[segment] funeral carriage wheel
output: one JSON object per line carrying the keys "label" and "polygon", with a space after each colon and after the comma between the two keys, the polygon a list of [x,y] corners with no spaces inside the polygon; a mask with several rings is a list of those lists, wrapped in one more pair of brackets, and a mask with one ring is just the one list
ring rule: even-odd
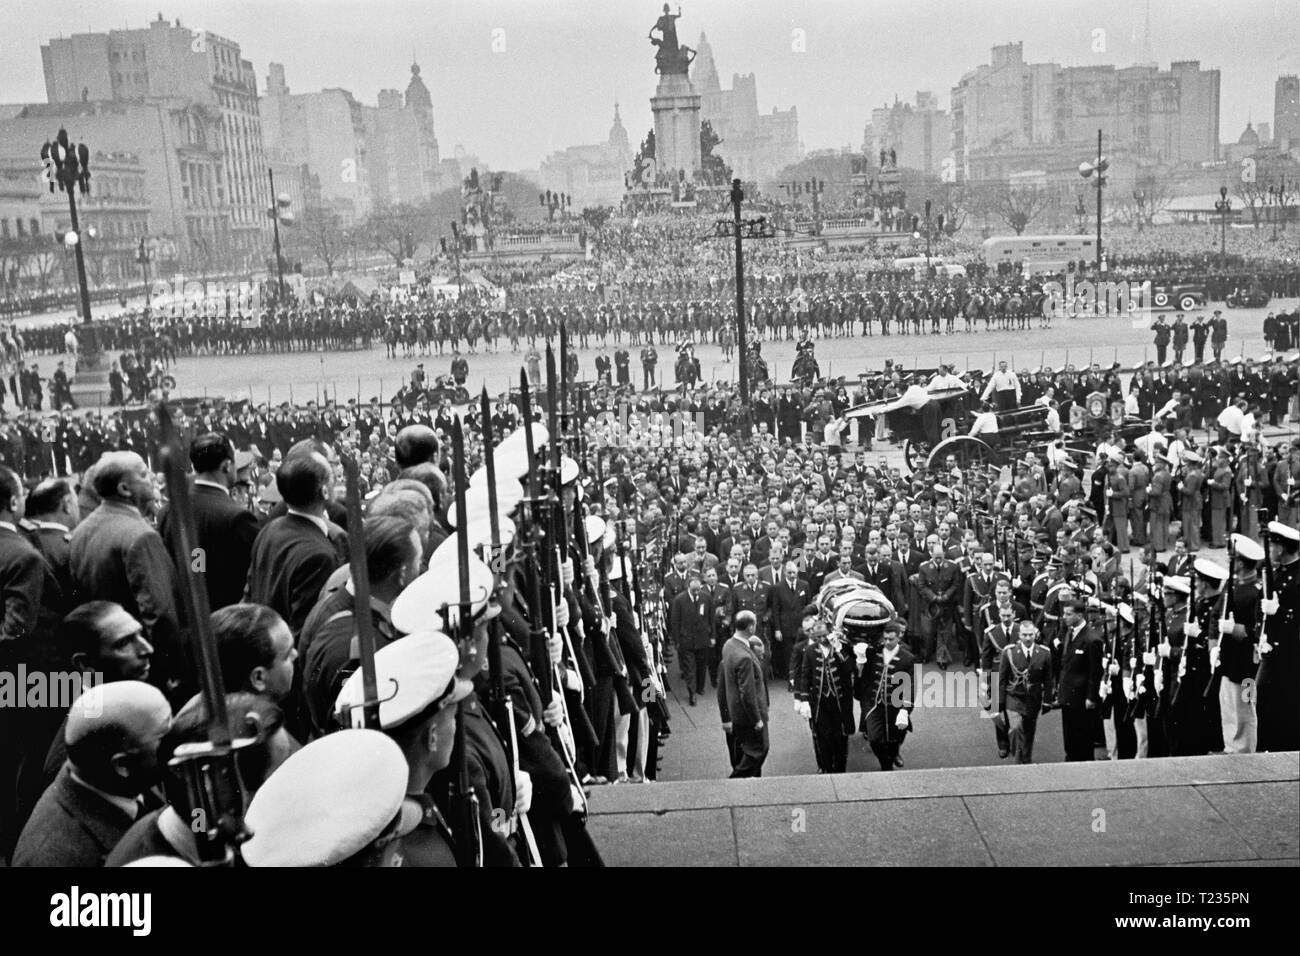
{"label": "funeral carriage wheel", "polygon": [[174,390],[176,387],[176,378],[172,375],[168,374],[163,376],[162,376],[159,382],[160,387],[167,390]]}
{"label": "funeral carriage wheel", "polygon": [[943,440],[930,451],[926,464],[932,467],[943,464],[948,455],[953,455],[962,469],[978,464],[1000,464],[1000,457],[990,445],[976,437],[959,435]]}
{"label": "funeral carriage wheel", "polygon": [[912,473],[916,473],[926,461],[931,449],[930,442],[923,440],[914,441],[910,439],[904,439],[902,447],[905,462]]}

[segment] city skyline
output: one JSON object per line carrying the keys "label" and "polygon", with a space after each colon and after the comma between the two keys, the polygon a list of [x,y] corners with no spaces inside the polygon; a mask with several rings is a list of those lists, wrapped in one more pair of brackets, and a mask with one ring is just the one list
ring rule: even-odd
{"label": "city skyline", "polygon": [[[403,0],[354,7],[336,0],[221,4],[183,0],[166,5],[124,0],[110,6],[73,2],[54,10],[36,8],[10,24],[0,43],[0,103],[46,102],[40,47],[49,40],[78,33],[143,28],[159,16],[233,40],[252,63],[263,96],[270,62],[284,63],[296,93],[342,87],[363,103],[374,104],[381,90],[404,86],[412,61],[422,65],[444,156],[460,145],[495,169],[535,169],[551,152],[603,137],[617,99],[634,147],[652,126],[648,101],[654,89],[653,52],[645,34],[658,11],[658,3],[603,5],[577,0],[541,5],[535,2],[451,3],[443,11]],[[679,26],[680,41],[693,47],[702,31],[708,36],[725,87],[733,74],[756,73],[760,112],[797,107],[804,150],[860,148],[863,125],[872,109],[927,89],[948,110],[953,86],[1003,42],[1023,42],[1026,61],[1125,67],[1144,60],[1146,6],[1107,0],[1089,5],[934,1],[881,12],[829,0],[793,7],[764,0],[738,7],[718,0],[687,0]],[[1151,51],[1157,63],[1194,59],[1222,72],[1221,141],[1234,143],[1247,122],[1271,122],[1274,84],[1279,74],[1300,72],[1300,53],[1290,52],[1281,24],[1298,13],[1292,0],[1247,0],[1224,9],[1208,3],[1175,6],[1171,0],[1153,0],[1151,8]],[[933,35],[925,25],[953,22],[959,11],[965,28],[917,52],[917,38]],[[298,24],[309,18],[313,25],[309,39]]]}

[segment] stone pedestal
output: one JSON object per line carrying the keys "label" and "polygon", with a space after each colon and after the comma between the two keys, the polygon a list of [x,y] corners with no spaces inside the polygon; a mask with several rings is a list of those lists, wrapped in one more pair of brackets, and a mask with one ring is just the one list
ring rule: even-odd
{"label": "stone pedestal", "polygon": [[667,175],[674,182],[679,179],[679,170],[684,172],[686,182],[693,182],[695,173],[700,167],[700,96],[695,92],[687,74],[683,73],[662,74],[655,95],[650,99],[654,117],[655,143],[655,159],[658,172]]}

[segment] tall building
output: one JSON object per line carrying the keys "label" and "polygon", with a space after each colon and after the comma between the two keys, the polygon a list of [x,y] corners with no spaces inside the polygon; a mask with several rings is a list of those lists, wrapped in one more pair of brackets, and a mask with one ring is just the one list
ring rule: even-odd
{"label": "tall building", "polygon": [[894,104],[872,110],[870,123],[864,137],[864,148],[869,157],[877,157],[881,150],[895,150],[899,166],[918,170],[940,176],[944,159],[950,155],[952,122],[950,114],[938,108],[937,100],[931,92],[917,91],[915,105],[895,100]]}
{"label": "tall building", "polygon": [[364,108],[349,91],[336,88],[313,93],[292,94],[286,82],[283,65],[271,62],[262,104],[263,131],[266,144],[287,162],[306,166],[319,178],[321,202],[333,209],[346,222],[355,222],[368,215],[372,207],[369,156]]}
{"label": "tall building", "polygon": [[1280,149],[1284,151],[1300,149],[1300,76],[1289,74],[1278,77],[1275,86],[1274,117],[1272,129],[1273,139]]}
{"label": "tall building", "polygon": [[552,154],[543,161],[540,168],[538,182],[542,188],[571,195],[574,208],[597,205],[619,205],[625,189],[624,176],[632,166],[632,154],[627,133],[622,122],[618,104],[614,103],[613,123],[605,142],[591,145],[574,146]]}
{"label": "tall building", "polygon": [[1022,42],[993,47],[991,62],[966,74],[952,90],[952,143],[959,171],[975,179],[974,166],[987,166],[991,159],[1015,166],[1019,152],[1039,154],[1047,148],[1077,151],[1095,143],[1098,128],[1103,131],[1108,152],[1125,153],[1143,162],[1173,165],[1212,162],[1219,158],[1219,70],[1202,70],[1198,61],[1174,61],[1167,72],[1150,65],[1117,68],[1113,66],[1062,67],[1054,63],[1025,63]]}
{"label": "tall building", "polygon": [[[144,28],[75,35],[51,40],[41,50],[49,104],[80,104],[106,100],[115,103],[158,103],[163,110],[196,113],[198,124],[213,127],[204,138],[203,156],[195,168],[196,181],[188,185],[211,195],[224,224],[202,232],[192,252],[218,258],[259,256],[265,245],[269,189],[255,74],[251,63],[241,57],[240,44],[212,33],[195,31],[160,17]],[[220,160],[212,167],[206,154],[213,149]]]}
{"label": "tall building", "polygon": [[798,162],[802,156],[798,132],[797,107],[782,111],[775,108],[768,114],[759,113],[755,74],[733,74],[731,89],[722,89],[711,46],[702,32],[696,48],[696,57],[691,67],[691,83],[701,98],[700,121],[708,121],[722,142],[715,150],[732,168],[734,175],[745,180],[770,180],[785,166]]}
{"label": "tall building", "polygon": [[420,76],[420,67],[412,64],[411,77],[404,96],[395,89],[380,90],[377,108],[363,107],[372,201],[376,204],[418,203],[436,193],[441,187],[442,176],[438,144],[434,131],[431,95]]}
{"label": "tall building", "polygon": [[[39,155],[40,146],[63,126],[74,141],[85,142],[92,151],[133,155],[143,171],[142,188],[148,203],[148,228],[151,234],[170,241],[186,268],[204,267],[223,260],[243,267],[265,255],[265,244],[241,255],[232,255],[233,218],[227,190],[221,116],[211,107],[183,98],[153,98],[149,100],[95,101],[28,105],[11,119],[0,121],[0,159],[15,158],[27,160]],[[92,160],[91,197],[99,190],[99,175]]]}

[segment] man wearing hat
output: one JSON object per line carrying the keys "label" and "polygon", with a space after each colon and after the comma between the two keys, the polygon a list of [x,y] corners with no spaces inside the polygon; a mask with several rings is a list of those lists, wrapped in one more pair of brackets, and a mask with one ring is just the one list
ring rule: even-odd
{"label": "man wearing hat", "polygon": [[900,748],[911,725],[910,714],[914,706],[914,690],[910,684],[914,671],[915,659],[909,649],[899,642],[907,629],[901,620],[893,620],[884,626],[881,642],[874,652],[864,643],[854,644],[857,672],[854,690],[862,712],[859,727],[883,771],[890,771],[903,765]]}
{"label": "man wearing hat", "polygon": [[[1186,620],[1182,627],[1183,645],[1172,692],[1167,721],[1170,756],[1185,756],[1219,752],[1223,750],[1218,697],[1205,694],[1215,673],[1210,653],[1210,641],[1217,640],[1228,575],[1227,568],[1201,556],[1194,563],[1195,599],[1190,601]],[[1175,628],[1170,620],[1170,644],[1174,641]]]}
{"label": "man wearing hat", "polygon": [[1180,507],[1180,532],[1178,541],[1184,544],[1188,552],[1194,553],[1201,548],[1204,478],[1201,455],[1189,450],[1183,454],[1183,471],[1178,483]]}
{"label": "man wearing hat", "polygon": [[[455,643],[438,631],[419,631],[377,651],[374,656],[380,728],[400,746],[408,764],[407,802],[420,821],[416,828],[402,837],[402,865],[456,867],[453,833],[426,790],[433,776],[450,765],[456,730],[457,703],[469,695],[472,685],[456,678],[460,658]],[[342,726],[363,727],[365,704],[361,672],[354,672],[343,686],[335,703],[335,712]],[[516,812],[527,812],[527,802],[516,799]]]}
{"label": "man wearing hat", "polygon": [[249,867],[400,866],[401,837],[419,824],[418,815],[403,813],[411,769],[401,747],[383,732],[366,729],[346,729],[315,740],[288,758],[254,795],[244,819],[253,836],[241,847],[241,856]]}
{"label": "man wearing hat", "polygon": [[1259,646],[1260,658],[1256,681],[1256,710],[1258,721],[1257,747],[1260,752],[1290,751],[1300,749],[1300,696],[1295,692],[1300,683],[1300,529],[1274,520],[1267,528],[1269,556],[1273,566],[1273,592],[1261,602],[1264,634]]}
{"label": "man wearing hat", "polygon": [[1211,656],[1217,663],[1221,678],[1219,689],[1219,707],[1225,753],[1252,753],[1256,750],[1257,730],[1253,688],[1258,662],[1257,638],[1262,594],[1258,579],[1258,565],[1265,557],[1264,549],[1258,542],[1241,534],[1233,534],[1232,541],[1236,554],[1236,571],[1227,606],[1227,614],[1218,621],[1217,643],[1212,643]]}
{"label": "man wearing hat", "polygon": [[1211,548],[1226,548],[1232,503],[1231,494],[1234,477],[1226,449],[1220,449],[1215,457],[1212,475],[1208,483],[1211,533]]}

